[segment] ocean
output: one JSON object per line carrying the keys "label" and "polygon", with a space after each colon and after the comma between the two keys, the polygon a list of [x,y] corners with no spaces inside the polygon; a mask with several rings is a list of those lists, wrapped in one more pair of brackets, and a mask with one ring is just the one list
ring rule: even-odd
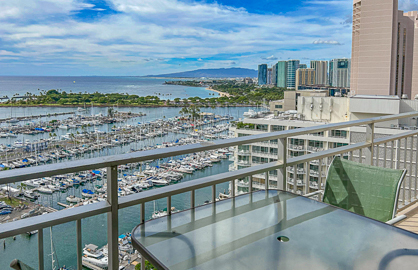
{"label": "ocean", "polygon": [[63,91],[77,93],[92,93],[96,92],[105,93],[124,93],[133,94],[141,96],[171,94],[168,96],[162,96],[161,99],[188,98],[197,96],[202,98],[213,97],[213,93],[218,97],[217,93],[206,90],[204,87],[190,87],[175,85],[163,85],[165,81],[179,80],[177,79],[169,79],[138,77],[132,77],[124,76],[120,77],[112,76],[56,76],[52,77],[42,76],[0,76],[0,97],[7,96],[13,96],[14,94],[25,95],[26,93],[39,94],[41,90],[45,90],[58,89]]}

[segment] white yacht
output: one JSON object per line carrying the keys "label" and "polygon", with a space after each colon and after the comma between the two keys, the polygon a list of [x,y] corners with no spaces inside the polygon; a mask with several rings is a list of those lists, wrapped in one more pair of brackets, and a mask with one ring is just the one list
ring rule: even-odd
{"label": "white yacht", "polygon": [[72,195],[71,195],[67,197],[66,196],[66,201],[67,201],[71,203],[78,203],[82,201],[82,199],[78,197],[76,197]]}
{"label": "white yacht", "polygon": [[86,263],[95,265],[104,269],[108,269],[108,257],[104,255],[102,251],[98,250],[96,245],[90,244],[88,246],[87,244],[83,250],[84,257],[83,255],[82,260],[83,267],[84,266],[89,266]]}
{"label": "white yacht", "polygon": [[253,118],[257,116],[257,114],[254,110],[250,109],[249,110],[248,112],[244,112],[243,116],[247,118]]}

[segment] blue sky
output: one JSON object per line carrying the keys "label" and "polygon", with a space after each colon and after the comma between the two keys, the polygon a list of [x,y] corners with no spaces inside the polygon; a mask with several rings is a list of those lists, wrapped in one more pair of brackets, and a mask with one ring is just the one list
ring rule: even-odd
{"label": "blue sky", "polygon": [[[139,75],[157,74],[189,70],[200,68],[217,68],[242,67],[255,69],[259,63],[272,64],[278,60],[299,59],[303,62],[341,57],[351,57],[351,30],[352,0],[208,0],[202,1],[182,0],[4,0],[0,2],[0,75]],[[418,0],[400,0],[399,8],[406,11],[418,9]]]}

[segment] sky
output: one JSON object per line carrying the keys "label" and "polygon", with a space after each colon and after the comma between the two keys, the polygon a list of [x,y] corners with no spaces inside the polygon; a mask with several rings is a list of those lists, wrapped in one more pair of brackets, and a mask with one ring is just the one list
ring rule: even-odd
{"label": "sky", "polygon": [[[351,40],[352,0],[204,0],[200,1],[190,0],[0,0],[0,75],[67,76],[138,76],[191,70],[203,68],[222,68],[239,67],[255,69],[262,63],[273,64],[279,60],[300,59],[304,64],[312,60],[326,60],[351,56]],[[418,10],[418,0],[399,0],[399,8],[405,11]]]}

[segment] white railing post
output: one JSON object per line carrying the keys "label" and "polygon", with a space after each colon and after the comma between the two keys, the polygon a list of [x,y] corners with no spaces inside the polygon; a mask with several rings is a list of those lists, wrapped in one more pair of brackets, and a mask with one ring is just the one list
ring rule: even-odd
{"label": "white railing post", "polygon": [[195,190],[191,190],[191,199],[190,197],[191,202],[190,203],[191,209],[194,209],[195,207]]}
{"label": "white railing post", "polygon": [[118,175],[117,166],[107,167],[107,202],[110,204],[111,208],[107,215],[107,227],[108,249],[108,270],[119,270],[119,262],[118,239],[118,186],[117,177]]}
{"label": "white railing post", "polygon": [[369,165],[373,165],[374,149],[374,144],[373,146],[374,138],[374,123],[373,123],[366,125],[366,143],[370,143],[370,147],[369,145],[365,150],[365,163]]}
{"label": "white railing post", "polygon": [[43,237],[43,230],[42,228],[38,230],[38,269],[40,270],[44,270],[44,254]]}
{"label": "white railing post", "polygon": [[81,219],[78,219],[76,222],[76,227],[77,245],[77,270],[82,270],[82,248],[83,250],[82,243],[82,232]]}
{"label": "white railing post", "polygon": [[[287,190],[287,174],[286,170],[287,164],[287,138],[281,138],[283,139],[278,139],[278,159],[279,163],[281,161],[283,165],[278,171],[278,179],[277,181],[278,189],[281,189],[285,191]],[[281,183],[279,182],[282,181]]]}
{"label": "white railing post", "polygon": [[268,194],[269,186],[269,173],[267,170],[265,173],[265,189]]}
{"label": "white railing post", "polygon": [[309,194],[310,182],[310,163],[308,162],[306,163],[306,167],[305,182],[306,180],[305,185],[305,189],[304,194]]}
{"label": "white railing post", "polygon": [[252,193],[253,191],[253,177],[251,176],[249,176],[249,193]]}

